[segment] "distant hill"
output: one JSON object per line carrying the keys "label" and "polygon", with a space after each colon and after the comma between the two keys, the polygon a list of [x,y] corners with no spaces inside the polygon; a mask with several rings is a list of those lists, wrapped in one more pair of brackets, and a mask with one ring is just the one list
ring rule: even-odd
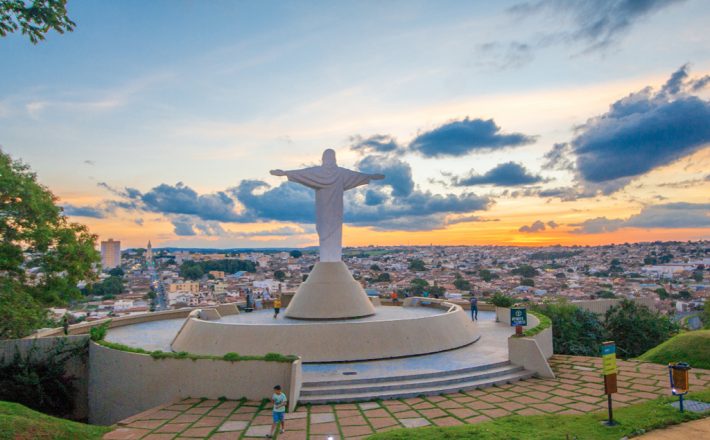
{"label": "distant hill", "polygon": [[655,363],[664,364],[683,361],[687,362],[694,368],[710,369],[710,330],[700,330],[682,333],[676,336],[651,349],[637,359]]}
{"label": "distant hill", "polygon": [[84,424],[50,416],[30,409],[20,404],[10,402],[0,401],[0,439],[42,439],[65,440],[86,440],[101,439],[104,434],[110,431],[111,427]]}

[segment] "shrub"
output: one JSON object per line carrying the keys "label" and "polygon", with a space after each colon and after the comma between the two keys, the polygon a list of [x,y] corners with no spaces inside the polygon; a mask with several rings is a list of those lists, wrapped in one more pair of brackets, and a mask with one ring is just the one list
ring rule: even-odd
{"label": "shrub", "polygon": [[599,355],[599,347],[604,340],[605,330],[597,315],[568,303],[551,303],[535,307],[535,310],[550,318],[553,330],[553,353],[574,355],[595,356]]}
{"label": "shrub", "polygon": [[508,296],[501,293],[495,293],[491,299],[491,301],[495,306],[499,307],[503,307],[507,308],[512,306],[515,302],[512,298]]}
{"label": "shrub", "polygon": [[89,331],[90,337],[92,341],[103,341],[108,331],[111,320],[108,320],[96,326],[90,328]]}
{"label": "shrub", "polygon": [[230,352],[223,355],[223,360],[233,362],[239,361],[240,360],[240,356],[238,353],[232,352]]}
{"label": "shrub", "polygon": [[620,357],[626,358],[637,357],[668,339],[678,331],[678,326],[668,318],[650,310],[645,306],[637,304],[629,300],[623,300],[619,305],[611,308],[606,312],[604,324],[608,338],[615,341]]}

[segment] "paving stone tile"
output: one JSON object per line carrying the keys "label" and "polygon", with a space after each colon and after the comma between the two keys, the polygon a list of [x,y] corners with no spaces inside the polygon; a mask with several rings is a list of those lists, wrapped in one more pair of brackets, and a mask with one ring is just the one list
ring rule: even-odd
{"label": "paving stone tile", "polygon": [[488,409],[480,410],[480,413],[487,416],[491,418],[496,418],[505,416],[510,414],[511,412],[508,410],[500,408],[494,408],[492,409]]}
{"label": "paving stone tile", "polygon": [[438,426],[455,426],[460,425],[464,423],[458,419],[450,416],[445,416],[447,417],[438,418],[431,420],[432,423]]}
{"label": "paving stone tile", "polygon": [[358,404],[352,403],[340,403],[342,404],[337,404],[335,405],[335,409],[336,411],[341,410],[357,410],[358,408]]}
{"label": "paving stone tile", "polygon": [[452,398],[453,401],[463,404],[465,404],[476,400],[475,398],[468,396],[463,396],[465,397],[460,397]]}
{"label": "paving stone tile", "polygon": [[575,409],[584,412],[589,412],[598,410],[600,407],[596,405],[592,405],[587,403],[579,402],[580,403],[575,403],[567,405],[567,407],[571,409]]}
{"label": "paving stone tile", "polygon": [[580,395],[573,398],[577,401],[586,402],[586,403],[595,404],[601,401],[605,400],[606,399],[599,396]]}
{"label": "paving stone tile", "polygon": [[334,408],[329,405],[313,405],[310,410],[311,414],[316,413],[331,413],[335,410],[332,409]]}
{"label": "paving stone tile", "polygon": [[171,422],[173,423],[168,423],[153,432],[160,433],[177,433],[181,432],[189,427],[190,427],[191,423],[177,423]]}
{"label": "paving stone tile", "polygon": [[283,433],[285,434],[280,434],[278,437],[279,440],[307,440],[307,435],[306,431],[295,431],[287,430]]}
{"label": "paving stone tile", "polygon": [[431,402],[433,403],[440,402],[447,400],[447,397],[445,397],[440,395],[437,395],[433,396],[428,396],[426,399]]}
{"label": "paving stone tile", "polygon": [[584,412],[574,409],[571,409],[569,408],[561,411],[557,414],[560,414],[577,415],[584,414]]}
{"label": "paving stone tile", "polygon": [[466,420],[466,423],[470,424],[474,424],[483,422],[491,420],[489,416],[483,415],[480,415],[473,417]]}
{"label": "paving stone tile", "polygon": [[237,440],[241,438],[241,431],[233,431],[229,432],[220,432],[213,434],[210,438],[210,440]]}
{"label": "paving stone tile", "polygon": [[194,407],[186,411],[185,412],[185,413],[190,414],[196,414],[200,415],[205,414],[211,410],[211,407],[201,407],[197,406],[199,407]]}
{"label": "paving stone tile", "polygon": [[629,394],[640,399],[644,399],[648,400],[650,399],[654,399],[658,397],[658,394],[651,393],[645,392],[635,392]]}
{"label": "paving stone tile", "polygon": [[244,430],[247,426],[249,422],[243,421],[225,421],[217,430],[218,432],[231,431],[240,431]]}
{"label": "paving stone tile", "polygon": [[224,401],[216,408],[223,409],[234,409],[238,407],[241,403],[238,401]]}
{"label": "paving stone tile", "polygon": [[140,439],[146,435],[151,432],[149,430],[132,428],[121,427],[117,429],[104,435],[102,439],[111,440],[135,440]]}
{"label": "paving stone tile", "polygon": [[359,415],[353,415],[355,416],[343,417],[338,417],[338,423],[342,426],[362,425],[367,424],[366,420],[363,416]]}
{"label": "paving stone tile", "polygon": [[367,410],[379,408],[382,406],[379,403],[375,402],[365,402],[360,404],[359,405],[360,409],[364,411]]}
{"label": "paving stone tile", "polygon": [[412,408],[419,410],[420,409],[428,409],[435,408],[435,407],[432,403],[428,402],[422,402],[420,403],[419,403],[412,405]]}
{"label": "paving stone tile", "polygon": [[248,436],[257,437],[264,437],[269,434],[271,429],[271,425],[251,425],[247,431],[246,430],[245,436],[250,437]]}
{"label": "paving stone tile", "polygon": [[371,428],[367,425],[359,425],[355,426],[341,426],[342,435],[348,438],[350,437],[357,436],[369,435],[373,432]]}
{"label": "paving stone tile", "polygon": [[248,406],[241,406],[235,410],[235,413],[255,413],[257,412],[257,408],[252,407]]}
{"label": "paving stone tile", "polygon": [[444,411],[438,408],[431,408],[433,409],[428,409],[420,410],[419,413],[429,419],[432,419],[437,417],[441,417],[446,415],[448,414]]}
{"label": "paving stone tile", "polygon": [[336,421],[335,420],[335,415],[332,413],[317,413],[313,414],[313,412],[310,416],[310,421],[311,425],[318,424],[322,424],[332,422]]}
{"label": "paving stone tile", "polygon": [[400,420],[404,418],[416,418],[420,416],[416,411],[410,410],[408,411],[404,411],[395,413],[394,416],[398,419]]}
{"label": "paving stone tile", "polygon": [[201,402],[201,399],[197,398],[187,398],[183,399],[179,402],[186,404],[193,404]]}
{"label": "paving stone tile", "polygon": [[298,419],[305,418],[308,416],[307,412],[294,412],[290,413],[286,413],[284,417],[286,421],[287,420],[293,420]]}
{"label": "paving stone tile", "polygon": [[163,420],[139,420],[126,425],[126,427],[131,428],[155,429],[166,422]]}
{"label": "paving stone tile", "polygon": [[391,405],[387,405],[386,402],[384,405],[393,413],[397,413],[405,411],[410,411],[411,409],[412,408],[408,405],[402,404]]}
{"label": "paving stone tile", "polygon": [[511,391],[502,391],[504,392],[500,392],[494,393],[497,395],[505,399],[510,399],[515,398],[519,396],[518,393]]}
{"label": "paving stone tile", "polygon": [[151,433],[153,434],[149,434],[142,438],[142,440],[171,440],[175,438],[175,434],[169,433]]}
{"label": "paving stone tile", "polygon": [[532,415],[539,415],[544,414],[543,412],[534,408],[529,407],[516,411],[517,414],[525,416]]}
{"label": "paving stone tile", "polygon": [[425,401],[421,398],[417,397],[413,398],[410,398],[404,399],[401,401],[411,406],[412,405],[420,403]]}
{"label": "paving stone tile", "polygon": [[442,401],[437,404],[438,408],[448,409],[457,408],[461,408],[464,406],[463,405],[457,402],[449,400],[445,400],[447,401]]}
{"label": "paving stone tile", "polygon": [[184,411],[192,407],[194,405],[190,404],[185,404],[181,403],[179,404],[174,404],[169,406],[165,408],[166,410],[177,411]]}
{"label": "paving stone tile", "polygon": [[206,399],[208,400],[204,400],[197,404],[197,406],[202,407],[214,407],[220,404],[221,402],[222,401],[211,399]]}
{"label": "paving stone tile", "polygon": [[[496,406],[491,403],[486,402],[478,400],[478,401],[471,402],[465,405],[469,408],[472,409],[477,410],[489,408],[493,408]],[[496,402],[496,405],[501,405],[503,401],[504,402],[508,402],[507,401],[503,399],[498,402]]]}
{"label": "paving stone tile", "polygon": [[368,420],[373,427],[377,429],[381,428],[400,424],[398,422],[398,421],[391,417],[379,417],[375,418],[368,418]]}
{"label": "paving stone tile", "polygon": [[[160,410],[149,415],[146,419],[157,420],[170,420],[182,414],[180,413],[182,412],[174,411]],[[192,410],[187,410],[190,411]]]}
{"label": "paving stone tile", "polygon": [[295,420],[290,420],[285,423],[288,429],[299,430],[305,430],[307,427],[308,421],[305,419],[297,419]]}
{"label": "paving stone tile", "polygon": [[387,417],[391,415],[384,409],[370,409],[372,410],[364,411],[365,416],[369,418],[374,417]]}
{"label": "paving stone tile", "polygon": [[252,419],[252,424],[259,425],[265,424],[269,424],[273,423],[273,419],[271,415],[267,416],[260,416],[254,417],[253,421]]}
{"label": "paving stone tile", "polygon": [[361,415],[361,412],[359,410],[355,409],[356,410],[337,410],[336,413],[339,420],[344,417],[348,417],[357,416]]}
{"label": "paving stone tile", "polygon": [[414,418],[409,418],[399,419],[400,423],[407,428],[413,428],[427,426],[431,424],[427,419],[420,417],[416,417]]}
{"label": "paving stone tile", "polygon": [[565,408],[559,405],[557,405],[553,403],[548,403],[544,402],[546,403],[541,403],[534,406],[535,409],[537,409],[550,413],[555,413],[565,409]]}
{"label": "paving stone tile", "polygon": [[193,427],[214,427],[219,425],[226,419],[223,417],[215,417],[205,416],[200,419],[193,424]]}
{"label": "paving stone tile", "polygon": [[553,396],[552,395],[548,393],[539,391],[530,391],[525,393],[526,395],[539,400],[546,400]]}
{"label": "paving stone tile", "polygon": [[192,437],[203,438],[207,437],[214,428],[212,427],[192,427],[194,428],[189,428],[180,434],[183,437]]}
{"label": "paving stone tile", "polygon": [[339,433],[338,427],[335,423],[331,422],[332,423],[323,423],[314,425],[312,424],[310,428],[310,434],[333,434],[338,435]]}
{"label": "paving stone tile", "polygon": [[208,415],[212,417],[225,417],[229,415],[233,412],[233,408],[223,408],[219,407],[219,408],[214,409],[209,412]]}
{"label": "paving stone tile", "polygon": [[[485,402],[490,402],[494,403],[503,402],[507,401],[508,399],[502,397],[494,394],[490,394],[492,395],[489,395],[484,398]],[[465,406],[472,407],[470,406],[472,405],[468,404]],[[477,400],[477,402],[481,402],[483,400]],[[473,403],[475,402],[470,402]]]}
{"label": "paving stone tile", "polygon": [[228,420],[240,420],[247,421],[251,420],[255,416],[251,413],[235,413],[228,417]]}
{"label": "paving stone tile", "polygon": [[573,400],[566,398],[558,396],[554,396],[548,399],[547,398],[547,402],[563,405],[574,402],[573,401]]}

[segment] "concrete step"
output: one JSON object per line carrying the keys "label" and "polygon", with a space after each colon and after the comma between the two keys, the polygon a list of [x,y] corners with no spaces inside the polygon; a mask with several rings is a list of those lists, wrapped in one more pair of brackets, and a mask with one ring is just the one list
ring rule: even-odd
{"label": "concrete step", "polygon": [[490,368],[471,371],[457,371],[428,375],[424,377],[415,377],[379,378],[388,380],[381,380],[374,382],[363,382],[342,385],[334,384],[311,383],[302,385],[301,396],[331,395],[340,393],[363,392],[378,393],[382,391],[440,387],[458,383],[487,379],[519,372],[524,369],[519,366],[514,366],[506,363],[506,365]]}
{"label": "concrete step", "polygon": [[463,379],[458,382],[448,384],[432,385],[423,384],[419,387],[403,389],[392,389],[374,392],[368,390],[354,389],[343,390],[340,392],[335,391],[331,394],[309,395],[301,395],[299,402],[304,404],[309,403],[315,404],[345,402],[366,401],[376,399],[394,399],[416,397],[422,395],[433,395],[453,393],[463,390],[482,388],[514,382],[532,377],[535,373],[520,369],[521,370],[506,374],[484,378],[474,378],[469,380]]}
{"label": "concrete step", "polygon": [[409,380],[414,379],[440,378],[445,376],[454,375],[459,375],[468,373],[477,372],[510,365],[510,361],[502,361],[500,362],[453,370],[422,373],[391,376],[382,376],[363,378],[342,379],[326,381],[310,381],[306,380],[302,383],[302,387],[329,386],[339,386],[355,384],[365,384],[385,382]]}

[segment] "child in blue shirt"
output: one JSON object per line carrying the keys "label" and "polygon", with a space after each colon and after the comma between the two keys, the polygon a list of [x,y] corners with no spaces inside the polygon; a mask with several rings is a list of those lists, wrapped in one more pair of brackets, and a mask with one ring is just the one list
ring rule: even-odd
{"label": "child in blue shirt", "polygon": [[273,425],[270,433],[265,436],[269,438],[273,437],[279,424],[281,425],[280,433],[283,434],[285,429],[285,424],[284,415],[286,411],[287,399],[286,395],[282,392],[280,384],[274,387],[274,393],[271,398],[273,405],[272,415],[273,419]]}

